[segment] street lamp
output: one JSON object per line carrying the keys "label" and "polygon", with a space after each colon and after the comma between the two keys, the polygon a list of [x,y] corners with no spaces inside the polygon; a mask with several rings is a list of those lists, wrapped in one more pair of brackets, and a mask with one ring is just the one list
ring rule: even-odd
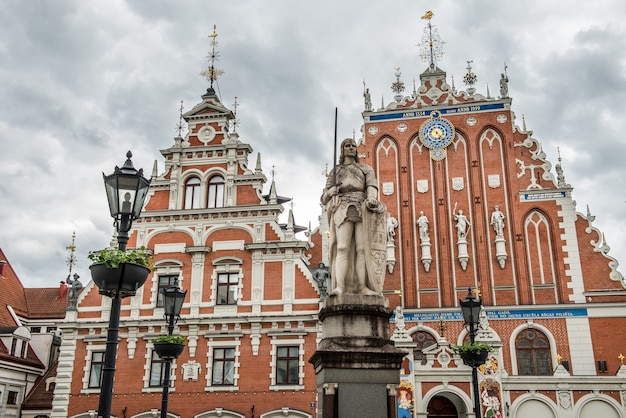
{"label": "street lamp", "polygon": [[[459,301],[461,308],[465,324],[469,326],[469,331],[470,341],[473,345],[475,341],[475,327],[477,326],[481,309],[481,300],[475,297],[472,292],[471,288],[469,288],[468,293],[465,299]],[[472,364],[472,380],[474,400],[475,416],[478,418],[482,418],[482,413],[480,404],[477,369],[479,365],[476,364]]]}
{"label": "street lamp", "polygon": [[148,190],[150,184],[150,180],[143,177],[143,169],[135,170],[131,160],[132,154],[129,150],[126,155],[127,159],[121,169],[116,166],[114,173],[108,176],[103,174],[106,191],[111,215],[114,219],[114,224],[118,233],[118,245],[119,249],[125,251],[129,236],[128,235],[132,225],[132,221],[138,218],[141,212]]}
{"label": "street lamp", "polygon": [[[175,282],[172,286],[164,290],[164,310],[166,319],[168,323],[168,335],[173,335],[175,321],[180,318],[180,313],[187,291],[182,291]],[[181,353],[162,356],[161,353],[157,353],[166,360],[165,368],[165,372],[163,380],[162,402],[161,411],[161,418],[167,417],[171,362]]]}
{"label": "street lamp", "polygon": [[[138,218],[141,212],[148,189],[151,181],[143,177],[143,169],[135,170],[131,160],[132,154],[129,150],[126,155],[127,159],[121,169],[116,166],[113,174],[107,176],[103,174],[110,212],[118,234],[118,249],[125,251],[129,236],[128,234],[132,225],[132,221]],[[112,299],[110,316],[107,336],[106,347],[102,378],[102,383],[98,409],[98,417],[110,418],[118,339],[121,302],[122,298],[133,295],[135,292],[125,292],[119,291],[105,293]]]}

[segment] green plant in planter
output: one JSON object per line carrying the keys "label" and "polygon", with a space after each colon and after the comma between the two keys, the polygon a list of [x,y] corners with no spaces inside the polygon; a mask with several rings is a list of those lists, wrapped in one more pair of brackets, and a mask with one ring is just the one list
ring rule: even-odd
{"label": "green plant in planter", "polygon": [[493,351],[493,346],[489,344],[482,342],[475,342],[473,343],[466,343],[462,345],[452,345],[452,350],[457,354],[462,355],[467,353],[478,354],[484,352],[489,352]]}
{"label": "green plant in planter", "polygon": [[88,253],[88,258],[95,263],[102,263],[106,266],[113,269],[118,268],[121,263],[135,263],[152,269],[153,256],[151,251],[143,246],[141,248],[125,251],[120,250],[116,248],[106,248],[99,251],[92,251]]}
{"label": "green plant in planter", "polygon": [[153,342],[156,343],[183,344],[185,344],[185,338],[184,336],[175,334],[176,335],[161,335],[155,338]]}

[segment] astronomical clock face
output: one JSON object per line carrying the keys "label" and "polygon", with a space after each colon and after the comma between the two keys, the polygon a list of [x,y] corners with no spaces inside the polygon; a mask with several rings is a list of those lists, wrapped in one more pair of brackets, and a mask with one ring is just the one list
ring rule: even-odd
{"label": "astronomical clock face", "polygon": [[425,146],[431,150],[431,158],[434,160],[440,160],[444,158],[446,154],[445,149],[453,141],[455,134],[454,126],[448,121],[440,117],[440,112],[434,110],[431,114],[431,118],[424,122],[420,128],[419,133],[420,140]]}

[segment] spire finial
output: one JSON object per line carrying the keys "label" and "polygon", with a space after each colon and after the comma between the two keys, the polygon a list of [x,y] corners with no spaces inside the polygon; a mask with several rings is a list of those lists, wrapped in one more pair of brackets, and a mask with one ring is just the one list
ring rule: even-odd
{"label": "spire finial", "polygon": [[180,103],[179,114],[179,121],[175,128],[176,128],[178,135],[180,138],[184,129],[183,107],[183,101],[182,99]]}
{"label": "spire finial", "polygon": [[211,52],[207,57],[209,60],[209,65],[208,69],[200,73],[210,82],[210,90],[214,89],[213,88],[213,84],[216,80],[218,76],[224,73],[224,71],[219,69],[215,69],[215,63],[219,58],[219,53],[216,48],[218,44],[217,37],[216,26],[214,24],[213,33],[207,36],[210,38]]}
{"label": "spire finial", "polygon": [[234,119],[232,120],[233,132],[236,132],[236,130],[240,123],[239,119],[237,119],[237,110],[239,106],[239,104],[237,100],[237,96],[235,96],[234,99],[233,107]]}
{"label": "spire finial", "polygon": [[275,165],[272,165],[271,175],[272,177],[272,181],[274,181],[275,177],[275,176],[277,172],[275,168]]}
{"label": "spire finial", "polygon": [[394,98],[397,103],[401,103],[400,102],[402,98],[402,94],[401,94],[405,89],[404,83],[400,80],[400,77],[402,73],[400,71],[400,67],[396,67],[395,70],[396,81],[392,83],[391,88],[394,93],[396,93],[394,97]]}
{"label": "spire finial", "polygon": [[525,132],[527,131],[525,118],[525,114],[522,114],[523,130]]}
{"label": "spire finial", "polygon": [[557,147],[558,162],[561,163],[562,160],[560,152],[560,147]]}
{"label": "spire finial", "polygon": [[431,24],[431,20],[434,15],[432,11],[427,11],[421,18],[429,21],[424,30],[421,41],[420,48],[420,55],[423,61],[429,61],[429,66],[431,70],[435,69],[438,60],[440,60],[443,54],[443,43],[440,38],[437,29]]}
{"label": "spire finial", "polygon": [[475,84],[477,80],[477,76],[472,72],[472,68],[471,65],[474,61],[470,60],[468,61],[467,62],[467,68],[466,66],[467,72],[463,79],[464,84],[468,86],[467,90],[467,94],[474,95],[475,91],[474,84]]}

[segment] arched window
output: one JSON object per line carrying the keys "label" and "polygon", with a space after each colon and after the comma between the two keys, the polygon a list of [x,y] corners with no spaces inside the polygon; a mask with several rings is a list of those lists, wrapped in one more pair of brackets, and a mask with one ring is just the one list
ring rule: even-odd
{"label": "arched window", "polygon": [[200,207],[200,179],[196,177],[193,177],[186,181],[185,188],[185,198],[184,209],[196,209]]}
{"label": "arched window", "polygon": [[207,208],[218,208],[224,206],[224,178],[218,175],[216,175],[210,178],[208,186],[208,199]]}
{"label": "arched window", "polygon": [[518,365],[518,371],[519,375],[552,375],[550,348],[549,341],[545,334],[535,329],[530,328],[520,332],[516,338],[515,347]]}
{"label": "arched window", "polygon": [[413,341],[417,343],[416,347],[414,349],[414,358],[415,364],[426,364],[426,357],[423,353],[423,350],[432,345],[434,345],[437,343],[434,336],[428,332],[424,331],[418,331],[412,335]]}

